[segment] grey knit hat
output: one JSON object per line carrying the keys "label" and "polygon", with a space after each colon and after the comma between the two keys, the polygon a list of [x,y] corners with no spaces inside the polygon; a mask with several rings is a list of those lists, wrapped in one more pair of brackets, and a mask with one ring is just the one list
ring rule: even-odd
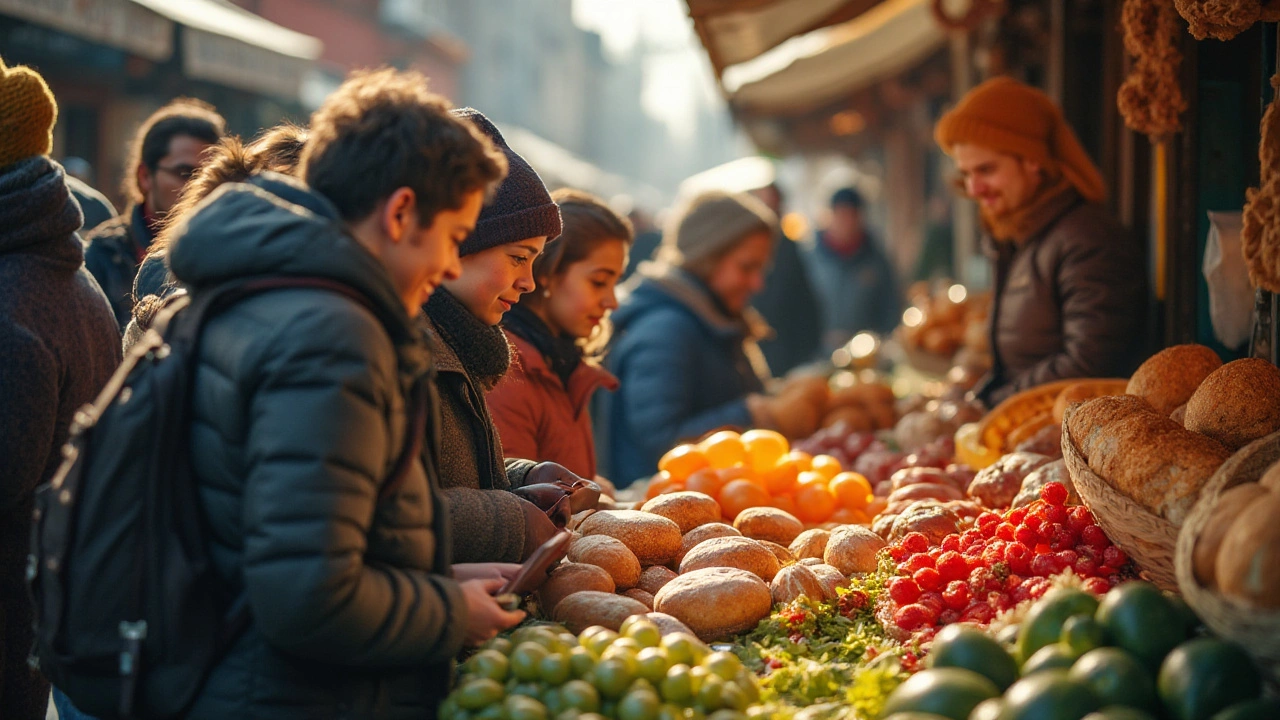
{"label": "grey knit hat", "polygon": [[753,233],[764,232],[775,238],[777,234],[777,216],[763,203],[749,194],[709,191],[696,196],[679,212],[674,216],[664,230],[659,258],[668,264],[690,269],[722,255]]}
{"label": "grey knit hat", "polygon": [[508,173],[489,202],[482,209],[475,229],[460,247],[460,256],[467,256],[487,249],[533,237],[546,236],[549,241],[559,236],[562,230],[562,222],[558,206],[552,200],[541,178],[524,159],[510,148],[497,128],[480,112],[472,108],[459,108],[451,111],[454,115],[470,122],[478,129],[488,135],[498,149],[507,157]]}

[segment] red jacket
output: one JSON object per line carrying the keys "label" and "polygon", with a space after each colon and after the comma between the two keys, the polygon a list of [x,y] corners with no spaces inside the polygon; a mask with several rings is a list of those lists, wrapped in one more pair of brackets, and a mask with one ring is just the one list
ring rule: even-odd
{"label": "red jacket", "polygon": [[581,477],[592,479],[597,473],[594,441],[588,403],[595,390],[600,386],[612,391],[618,388],[618,379],[602,368],[583,362],[572,373],[567,390],[539,352],[527,341],[507,332],[507,337],[515,350],[510,370],[486,396],[493,422],[497,427],[505,456],[559,463]]}

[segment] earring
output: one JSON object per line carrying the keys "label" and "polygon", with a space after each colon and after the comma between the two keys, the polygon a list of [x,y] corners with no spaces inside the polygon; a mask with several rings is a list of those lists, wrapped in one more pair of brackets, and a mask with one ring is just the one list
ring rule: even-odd
{"label": "earring", "polygon": [[550,293],[549,289],[544,289],[543,293],[542,294],[544,298],[548,298],[550,297]]}

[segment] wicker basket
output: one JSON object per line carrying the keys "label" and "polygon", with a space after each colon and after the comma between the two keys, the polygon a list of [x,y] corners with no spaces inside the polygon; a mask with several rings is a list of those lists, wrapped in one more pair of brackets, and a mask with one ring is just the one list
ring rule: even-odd
{"label": "wicker basket", "polygon": [[1271,465],[1280,459],[1280,432],[1258,440],[1243,448],[1226,461],[1202,489],[1200,498],[1189,515],[1178,537],[1175,562],[1178,585],[1187,603],[1216,635],[1238,643],[1247,649],[1268,672],[1273,680],[1280,680],[1280,612],[1259,610],[1238,603],[1200,585],[1193,575],[1193,550],[1223,492],[1240,484],[1257,481]]}
{"label": "wicker basket", "polygon": [[1093,472],[1071,436],[1069,426],[1074,409],[1069,407],[1063,420],[1062,447],[1065,464],[1079,496],[1095,517],[1098,524],[1113,543],[1131,557],[1140,569],[1142,576],[1165,590],[1177,591],[1178,585],[1174,569],[1174,556],[1178,533],[1178,528],[1166,520],[1152,513],[1137,502],[1117,491]]}

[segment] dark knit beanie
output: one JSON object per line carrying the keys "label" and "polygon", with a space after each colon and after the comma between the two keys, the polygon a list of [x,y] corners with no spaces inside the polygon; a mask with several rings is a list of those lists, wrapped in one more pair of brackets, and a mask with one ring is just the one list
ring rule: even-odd
{"label": "dark knit beanie", "polygon": [[474,231],[460,247],[460,255],[465,256],[498,246],[534,237],[546,237],[551,240],[559,236],[563,228],[559,210],[536,171],[518,154],[510,148],[496,127],[480,112],[471,108],[459,108],[452,111],[455,116],[468,120],[478,129],[490,137],[496,147],[504,153],[508,162],[508,172],[491,199],[482,210]]}

